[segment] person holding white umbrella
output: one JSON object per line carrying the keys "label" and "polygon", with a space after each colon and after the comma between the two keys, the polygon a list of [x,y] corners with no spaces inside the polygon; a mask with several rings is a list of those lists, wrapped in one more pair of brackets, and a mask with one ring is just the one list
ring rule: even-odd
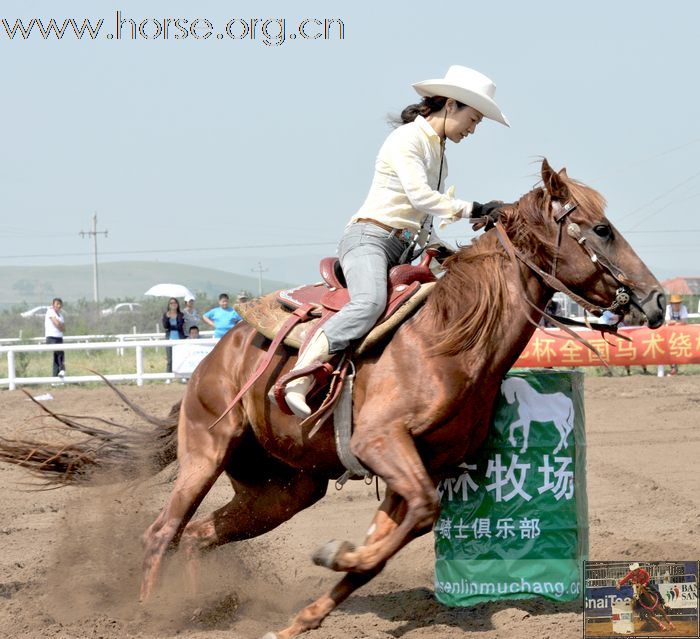
{"label": "person holding white umbrella", "polygon": [[[175,339],[185,339],[184,324],[184,316],[180,308],[179,302],[176,298],[171,297],[168,303],[168,307],[162,317],[162,325],[166,333],[166,339],[172,340]],[[167,365],[166,372],[172,373],[172,347],[166,347]]]}

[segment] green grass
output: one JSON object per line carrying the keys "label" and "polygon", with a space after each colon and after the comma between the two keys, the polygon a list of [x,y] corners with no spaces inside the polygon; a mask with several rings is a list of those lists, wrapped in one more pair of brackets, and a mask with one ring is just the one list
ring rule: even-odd
{"label": "green grass", "polygon": [[[127,374],[136,372],[136,357],[134,348],[124,348],[124,356],[119,356],[116,350],[108,350],[66,351],[65,362],[67,375],[90,375],[92,370],[106,375],[111,374]],[[38,377],[51,376],[53,355],[51,352],[26,352],[15,354],[15,368],[17,377]],[[164,347],[158,348],[144,348],[143,354],[144,368],[144,373],[160,373],[166,371],[166,353]],[[2,354],[0,361],[0,378],[7,378],[8,374],[6,354]]]}

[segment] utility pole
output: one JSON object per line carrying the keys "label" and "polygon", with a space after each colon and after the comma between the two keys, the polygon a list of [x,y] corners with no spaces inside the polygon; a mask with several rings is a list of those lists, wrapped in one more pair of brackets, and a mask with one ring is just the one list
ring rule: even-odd
{"label": "utility pole", "polygon": [[97,214],[95,213],[92,218],[92,230],[87,232],[81,231],[80,234],[81,237],[92,237],[93,241],[93,297],[96,304],[99,302],[98,273],[97,242],[97,235],[103,235],[107,238],[108,231],[97,231]]}
{"label": "utility pole", "polygon": [[258,296],[262,296],[262,273],[268,271],[268,268],[263,268],[261,263],[259,261],[257,267],[250,270],[258,273]]}

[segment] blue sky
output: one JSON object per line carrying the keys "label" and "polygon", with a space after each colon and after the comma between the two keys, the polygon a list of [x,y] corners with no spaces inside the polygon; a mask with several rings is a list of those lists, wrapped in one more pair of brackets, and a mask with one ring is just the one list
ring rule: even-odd
{"label": "blue sky", "polygon": [[[407,2],[358,3],[316,2],[148,2],[6,2],[1,15],[11,26],[16,19],[105,19],[98,39],[9,39],[0,24],[4,92],[0,107],[4,122],[0,185],[3,192],[0,265],[91,263],[89,242],[79,236],[96,211],[100,228],[110,232],[98,241],[103,260],[150,259],[213,266],[246,274],[260,262],[272,279],[314,280],[318,258],[333,252],[343,227],[366,196],[377,150],[390,129],[385,118],[415,100],[412,82],[442,76],[450,64],[470,65],[495,79],[498,102],[511,121],[511,130],[486,120],[472,138],[448,148],[450,176],[459,197],[472,200],[514,199],[535,185],[540,156],[599,190],[609,201],[609,216],[659,276],[699,275],[700,134],[697,71],[700,4],[695,2],[446,2],[430,5]],[[230,19],[285,19],[287,37],[304,18],[339,18],[344,22],[344,38],[306,40],[288,37],[283,44],[266,46],[261,39],[216,38]],[[136,21],[171,18],[210,20],[215,35],[207,39],[112,39],[118,11]],[[463,221],[443,234],[464,241],[473,234]],[[237,20],[233,35],[244,33]]]}

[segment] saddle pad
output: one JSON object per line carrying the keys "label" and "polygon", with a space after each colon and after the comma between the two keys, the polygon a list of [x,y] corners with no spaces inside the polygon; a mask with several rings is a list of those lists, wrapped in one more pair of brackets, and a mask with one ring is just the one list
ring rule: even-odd
{"label": "saddle pad", "polygon": [[[288,319],[290,312],[281,306],[274,292],[247,302],[235,304],[234,308],[245,321],[268,339],[273,339],[284,322]],[[411,297],[387,320],[373,328],[354,350],[355,354],[361,354],[375,345],[397,327],[417,308],[423,303],[434,287],[434,282],[421,284],[420,289]],[[292,348],[298,349],[315,330],[320,318],[296,325],[284,340],[284,344]]]}

